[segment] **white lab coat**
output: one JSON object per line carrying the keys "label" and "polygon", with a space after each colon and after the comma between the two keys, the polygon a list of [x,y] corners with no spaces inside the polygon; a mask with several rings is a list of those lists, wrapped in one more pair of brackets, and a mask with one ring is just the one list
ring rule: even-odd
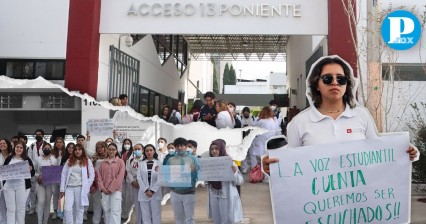
{"label": "white lab coat", "polygon": [[[159,174],[160,164],[159,160],[153,159],[154,163],[151,172],[151,182],[149,185],[148,178],[147,160],[142,161],[140,164],[140,171],[137,176],[138,182],[140,186],[138,194],[138,200],[141,201],[149,201],[152,199],[158,200],[162,201],[162,191],[158,182],[158,178]],[[145,195],[145,191],[147,190],[149,189],[155,192],[152,198],[150,198]],[[157,170],[159,171],[155,171],[156,167],[158,167]]]}
{"label": "white lab coat", "polygon": [[[237,223],[243,221],[243,210],[241,200],[237,190],[236,185],[241,185],[244,181],[243,176],[237,168],[237,172],[234,173],[234,181],[222,181],[222,188],[223,194],[222,198],[226,199],[228,202],[229,220],[225,221],[225,223]],[[212,209],[210,206],[210,201],[212,196],[210,190],[211,192],[211,187],[208,183],[208,190],[209,194],[208,201],[208,218],[212,219]],[[234,161],[233,166],[237,167]]]}
{"label": "white lab coat", "polygon": [[[88,158],[88,168],[84,167],[80,170],[82,170],[82,185],[81,200],[82,206],[88,206],[89,202],[88,195],[90,191],[90,187],[94,181],[95,175],[92,161]],[[65,192],[66,187],[67,187],[71,171],[70,167],[68,165],[69,159],[65,164],[62,171],[61,178],[60,192]]]}

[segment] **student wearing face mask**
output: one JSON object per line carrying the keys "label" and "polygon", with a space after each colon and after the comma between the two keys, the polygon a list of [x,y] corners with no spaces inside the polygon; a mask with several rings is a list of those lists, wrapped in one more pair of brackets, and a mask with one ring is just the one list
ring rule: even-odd
{"label": "student wearing face mask", "polygon": [[36,158],[35,163],[35,169],[36,175],[35,173],[37,188],[36,186],[37,192],[37,208],[38,224],[47,224],[48,222],[51,206],[50,200],[51,201],[54,188],[53,184],[47,184],[43,182],[43,178],[42,167],[45,166],[54,166],[58,164],[57,159],[51,154],[52,150],[52,146],[48,143],[43,145],[43,155]]}
{"label": "student wearing face mask", "polygon": [[[130,211],[133,205],[132,194],[132,189],[131,185],[126,183],[127,171],[123,180],[122,187],[122,208],[121,219],[124,220],[128,220]],[[129,160],[133,153],[133,149],[132,142],[131,140],[127,138],[123,140],[121,155],[125,165],[128,160]]]}
{"label": "student wearing face mask", "polygon": [[279,125],[280,125],[283,119],[283,114],[281,112],[279,106],[278,108],[278,104],[276,100],[271,100],[269,103],[270,107],[274,114],[274,119],[278,126]]}
{"label": "student wearing face mask", "polygon": [[[42,149],[43,151],[43,145],[48,143],[44,140],[44,131],[41,129],[37,129],[35,132],[35,136],[36,142],[32,143],[29,148],[28,153],[28,157],[33,161],[35,161],[35,159],[43,154]],[[32,179],[31,177],[31,186],[29,198],[30,202],[30,209],[28,213],[29,215],[34,214],[36,210],[37,197],[36,180],[34,176]]]}
{"label": "student wearing face mask", "polygon": [[133,150],[133,155],[127,160],[126,165],[126,170],[127,174],[126,179],[127,183],[131,188],[133,197],[133,201],[135,216],[135,224],[142,224],[142,216],[140,204],[138,198],[138,193],[140,186],[140,185],[138,181],[137,176],[139,172],[141,163],[144,158],[143,153],[144,153],[144,149],[143,145],[138,143],[134,145]]}
{"label": "student wearing face mask", "polygon": [[163,163],[164,159],[168,154],[167,145],[167,140],[164,138],[160,137],[157,142],[158,144],[158,161],[159,159],[160,163]]}
{"label": "student wearing face mask", "polygon": [[184,169],[182,164],[189,164],[191,171],[191,187],[171,187],[171,203],[173,208],[174,214],[175,224],[194,224],[195,222],[194,218],[195,200],[195,185],[198,179],[197,172],[199,166],[197,158],[187,153],[186,149],[188,144],[186,139],[182,138],[177,138],[174,142],[176,149],[176,154],[168,160],[166,165],[180,165],[182,170]]}
{"label": "student wearing face mask", "polygon": [[227,106],[228,106],[228,110],[234,119],[235,123],[234,124],[234,128],[241,128],[242,126],[241,121],[239,116],[237,116],[235,110],[236,112],[236,107],[235,103],[231,102],[229,102]]}

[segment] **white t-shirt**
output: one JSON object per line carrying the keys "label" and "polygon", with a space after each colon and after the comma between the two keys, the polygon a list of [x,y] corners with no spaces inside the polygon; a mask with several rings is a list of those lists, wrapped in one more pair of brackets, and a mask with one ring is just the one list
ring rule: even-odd
{"label": "white t-shirt", "polygon": [[41,175],[42,175],[41,170],[42,168],[40,167],[45,166],[53,166],[58,165],[57,159],[52,155],[49,155],[51,156],[47,159],[44,159],[43,156],[41,156],[37,157],[35,161],[35,165],[36,169],[35,168],[36,174],[36,176]]}
{"label": "white t-shirt", "polygon": [[86,169],[86,167],[80,167],[79,163],[76,163],[74,166],[70,167],[71,170],[68,183],[68,186],[81,186],[82,184],[82,170],[83,168]]}
{"label": "white t-shirt", "polygon": [[350,108],[347,104],[344,112],[335,120],[329,116],[321,114],[315,107],[311,107],[298,114],[289,124],[287,128],[288,147],[295,147],[322,144],[342,142],[356,140],[360,140],[368,138],[377,138],[375,123],[367,110],[359,105],[354,108]]}

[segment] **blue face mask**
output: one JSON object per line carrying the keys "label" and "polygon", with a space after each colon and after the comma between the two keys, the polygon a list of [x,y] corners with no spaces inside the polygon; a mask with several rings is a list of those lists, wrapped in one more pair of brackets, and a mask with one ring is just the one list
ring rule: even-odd
{"label": "blue face mask", "polygon": [[176,155],[181,156],[185,156],[187,152],[186,151],[178,150],[177,152],[176,150]]}
{"label": "blue face mask", "polygon": [[133,152],[136,157],[141,157],[142,155],[142,151],[140,150],[136,150]]}

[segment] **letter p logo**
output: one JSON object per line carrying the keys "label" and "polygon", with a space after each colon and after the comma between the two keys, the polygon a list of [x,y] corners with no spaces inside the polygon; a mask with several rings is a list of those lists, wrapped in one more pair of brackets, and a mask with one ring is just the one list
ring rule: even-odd
{"label": "letter p logo", "polygon": [[382,36],[385,43],[390,47],[397,50],[404,50],[408,49],[412,47],[416,44],[420,37],[421,32],[421,28],[420,23],[416,16],[410,12],[403,10],[399,10],[391,13],[385,18],[382,24]]}

